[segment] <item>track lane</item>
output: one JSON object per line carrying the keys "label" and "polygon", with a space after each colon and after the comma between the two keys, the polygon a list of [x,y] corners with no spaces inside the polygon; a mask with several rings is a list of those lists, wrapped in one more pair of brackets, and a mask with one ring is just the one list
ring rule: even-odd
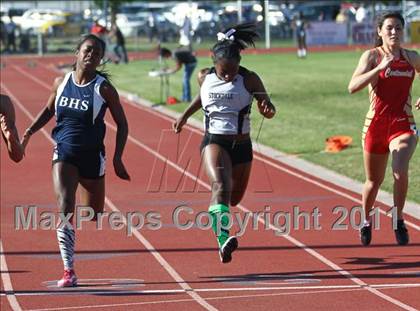
{"label": "track lane", "polygon": [[[156,135],[155,137],[151,131],[152,128],[158,123],[156,119],[150,118],[152,119],[150,122],[150,127],[146,126],[142,128],[143,130],[147,129],[146,133],[149,134],[143,140],[147,143],[153,143],[153,140],[156,141]],[[255,201],[259,202],[258,201],[258,199],[264,199],[266,196],[257,197],[257,199],[253,193],[253,200],[249,201],[246,201],[249,203],[244,203],[244,205],[249,206],[253,204],[255,205]],[[317,194],[320,198],[325,197],[328,199],[328,195],[327,195],[322,194],[321,197],[319,191],[313,191],[313,193],[311,193],[312,191],[308,190],[310,191],[308,191],[310,195],[306,197],[311,197],[311,194],[314,198]],[[292,191],[291,196],[289,192],[291,190],[289,189],[288,188],[286,192],[289,194],[289,198],[292,200],[299,197],[299,191],[296,192]],[[259,233],[257,237],[253,236],[255,237],[249,236],[248,233],[246,239],[250,239],[250,240],[255,242],[255,240],[262,239],[266,238],[266,236],[261,236]],[[299,184],[298,182],[294,183],[294,179],[290,180],[290,177],[288,180],[289,182],[286,188],[290,187],[291,188],[294,186],[299,188]],[[205,201],[207,197],[208,199],[208,194],[205,194],[201,200],[201,197],[200,197],[202,209],[205,209],[206,204]],[[273,251],[274,250],[269,248],[273,246],[267,246],[264,250],[264,245],[261,249],[266,252],[270,252],[269,253]],[[276,193],[274,194],[280,197],[284,197],[286,193],[281,192],[280,193]],[[290,247],[290,246],[282,248],[280,245],[277,250],[287,250],[292,247]],[[287,208],[289,207],[287,205],[291,202],[287,202],[283,205],[279,205],[278,204],[277,208],[282,208],[282,206],[285,206]],[[142,118],[136,117],[136,119],[148,122]],[[272,232],[270,238],[269,236],[268,241],[273,240],[272,236]],[[123,200],[124,195],[121,192],[117,191],[118,192],[119,192]],[[131,117],[131,113],[135,114],[134,110],[128,113]],[[310,204],[308,204],[307,208],[309,209],[313,206]],[[299,257],[299,255],[293,254],[295,255],[290,257]],[[293,232],[293,235],[297,234],[300,232]],[[182,244],[182,238],[181,236],[179,239]],[[292,262],[293,262],[293,258],[292,258],[288,260]],[[137,134],[133,134],[133,136],[138,137]],[[211,245],[211,241],[210,243],[206,243],[206,245]],[[173,146],[168,150],[170,151],[174,149],[171,149]],[[171,244],[170,242],[174,242],[169,240],[168,242]],[[318,245],[322,246],[322,242]],[[305,234],[303,234],[305,239],[306,239]],[[335,248],[332,245],[331,249]],[[252,268],[252,265],[247,267]],[[251,250],[252,246],[248,248]],[[244,261],[244,266],[246,266],[246,264]],[[298,268],[292,266],[291,268]],[[166,151],[160,151],[164,153]],[[277,243],[279,239],[276,239]],[[294,269],[294,272],[298,270]],[[190,273],[187,270],[186,273]],[[256,177],[257,179],[261,177]],[[329,205],[330,202],[327,201]],[[244,252],[245,250],[246,252],[246,246],[245,248]],[[322,248],[320,249],[326,249],[324,248],[320,247]],[[195,144],[196,146],[196,143],[192,144],[194,145]],[[178,197],[178,200],[183,201],[179,199]],[[134,120],[134,116],[133,114],[133,118]],[[150,139],[151,137],[154,139]],[[254,170],[255,172],[255,168],[254,166]],[[253,179],[254,181],[254,177],[252,177]],[[257,183],[255,182],[255,184],[259,184]],[[324,242],[325,244],[325,240],[324,238]],[[185,197],[185,195],[182,196]],[[332,198],[331,201],[333,201]],[[345,236],[348,237],[348,235]],[[134,123],[129,123],[132,124]],[[141,134],[143,133],[138,133]],[[144,137],[144,132],[143,135]]]}

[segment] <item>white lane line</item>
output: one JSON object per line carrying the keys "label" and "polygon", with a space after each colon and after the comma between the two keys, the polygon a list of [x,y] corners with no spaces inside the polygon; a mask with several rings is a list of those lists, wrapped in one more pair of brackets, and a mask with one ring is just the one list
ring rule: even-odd
{"label": "white lane line", "polygon": [[[132,225],[133,232],[135,236],[157,260],[161,265],[174,279],[185,291],[188,295],[192,297],[193,299],[207,310],[215,311],[217,309],[208,303],[192,289],[189,285],[164,258],[160,255],[149,241]],[[12,99],[18,106],[27,116],[30,120],[34,121],[35,117],[31,114],[13,94],[2,82],[1,87],[7,92]],[[116,211],[123,215],[123,221],[126,226],[127,224],[127,219],[123,214],[112,202],[106,195],[105,197],[105,201],[108,206],[114,211]],[[54,145],[54,141],[43,128],[42,132],[49,141]]]}
{"label": "white lane line", "polygon": [[[262,294],[261,293],[255,294],[241,295],[223,296],[209,297],[205,299],[210,300],[218,300],[216,301],[232,299],[249,298],[257,298],[285,296],[297,295],[320,294],[324,293],[326,294],[342,292],[351,292],[360,291],[364,288],[351,288],[349,289],[318,290],[305,291],[289,292]],[[133,303],[114,304],[102,305],[92,305],[72,307],[56,308],[41,309],[37,309],[25,310],[28,311],[49,311],[70,310],[100,308],[113,307],[111,308],[127,306],[126,307],[131,306],[161,304],[165,304],[183,302],[192,302],[192,299],[182,299],[178,300],[165,300],[145,302]]]}
{"label": "white lane line", "polygon": [[194,302],[194,300],[192,299],[180,299],[176,300],[162,300],[146,302],[140,302],[126,303],[114,304],[92,305],[87,305],[71,307],[52,308],[34,309],[28,309],[24,311],[50,311],[71,310],[77,310],[81,309],[82,310],[100,308],[100,309],[109,308],[126,307],[135,306],[149,305],[158,304],[173,303],[190,302]]}
{"label": "white lane line", "polygon": [[[76,287],[74,288],[51,290],[27,291],[15,292],[15,296],[50,296],[73,295],[84,295],[107,294],[136,294],[140,295],[155,294],[175,294],[188,292],[184,289],[171,289],[149,290],[121,290],[117,289],[101,290],[79,289]],[[235,287],[201,288],[193,290],[196,292],[226,292],[249,291],[286,291],[291,292],[295,291],[316,290],[324,290],[322,291],[341,289],[364,289],[364,286],[356,285],[321,285],[319,286],[277,286],[255,287]],[[389,284],[381,284],[369,285],[373,288],[382,289],[413,288],[420,287],[420,283],[393,283]],[[3,292],[0,296],[6,296]]]}
{"label": "white lane line", "polygon": [[[358,204],[362,204],[362,201],[354,195],[351,195],[317,181],[309,178],[303,175],[280,165],[274,160],[268,159],[260,156],[254,153],[254,158],[259,160],[279,170],[284,172],[329,191],[348,199]],[[141,104],[137,104],[128,98],[124,101],[133,107],[147,112],[157,116],[171,123],[175,120],[174,119],[164,114],[165,112],[160,113],[150,107],[146,107]],[[190,131],[203,136],[203,132],[190,124],[185,125]],[[419,226],[412,222],[405,220],[405,224],[419,231],[420,231],[420,226]],[[391,218],[392,216],[391,214],[379,208],[380,213]],[[258,150],[258,143],[255,143],[255,148],[261,154]],[[297,168],[294,169],[298,170]]]}
{"label": "white lane line", "polygon": [[1,277],[3,284],[4,290],[6,293],[1,296],[6,295],[8,301],[13,311],[21,311],[22,309],[16,298],[12,284],[7,264],[2,243],[2,241],[0,238],[0,263]]}
{"label": "white lane line", "polygon": [[[371,287],[366,283],[360,279],[354,276],[349,272],[336,264],[311,248],[310,248],[300,241],[289,235],[283,235],[281,236],[319,260],[336,271],[338,273],[349,279],[356,284],[362,286],[371,293],[406,310],[415,311],[416,309],[400,301],[382,293],[376,289]],[[192,174],[179,166],[170,160],[166,158],[151,148],[129,135],[128,140],[139,146],[161,160],[187,176],[209,190],[211,190],[210,185],[199,179],[199,177]],[[39,84],[49,89],[49,87],[44,82],[20,69],[16,66],[20,71],[23,74]],[[242,205],[240,204],[236,207],[247,213],[251,213],[251,211]],[[268,227],[274,231],[279,231],[276,227],[268,223]],[[116,127],[113,125],[106,122],[109,127],[116,131]],[[258,221],[264,225],[266,225],[263,219],[259,218]]]}

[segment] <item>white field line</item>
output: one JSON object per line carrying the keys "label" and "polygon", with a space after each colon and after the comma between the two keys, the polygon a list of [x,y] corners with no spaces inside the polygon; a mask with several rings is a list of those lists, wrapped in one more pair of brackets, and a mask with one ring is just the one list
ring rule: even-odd
{"label": "white field line", "polygon": [[[97,294],[108,294],[112,293],[125,294],[145,294],[143,295],[152,294],[170,294],[185,293],[186,289],[171,289],[149,290],[120,290],[111,288],[108,290],[104,289],[100,290],[79,289],[77,287],[68,289],[52,290],[28,291],[17,292],[13,295],[18,296],[47,296],[51,295],[55,296],[66,295]],[[196,292],[216,292],[259,291],[287,291],[287,292],[311,290],[324,290],[322,291],[341,289],[363,289],[365,286],[355,285],[327,285],[323,286],[281,286],[251,287],[235,287],[201,288],[193,290]],[[379,284],[369,285],[373,288],[380,289],[412,288],[420,287],[420,283],[390,283],[386,284]],[[3,292],[0,296],[4,296],[8,294],[4,293]]]}
{"label": "white field line", "polygon": [[21,311],[22,309],[20,305],[17,300],[16,296],[14,292],[10,276],[7,264],[1,239],[0,240],[0,254],[1,278],[3,283],[4,291],[7,292],[3,295],[6,295],[8,301],[13,311]]}
{"label": "white field line", "polygon": [[[337,289],[315,290],[307,290],[291,292],[271,293],[264,294],[262,293],[242,295],[221,296],[211,297],[205,298],[208,300],[218,300],[216,301],[231,299],[238,299],[245,298],[258,298],[286,296],[297,295],[320,294],[322,293],[326,294],[346,292],[351,292],[360,291],[364,288],[345,288],[343,289]],[[28,311],[48,311],[71,310],[101,308],[110,308],[136,306],[143,305],[164,304],[184,302],[192,302],[192,299],[179,299],[175,300],[162,300],[146,302],[132,303],[113,304],[101,305],[90,305],[70,307],[58,308],[37,309],[25,310]]]}

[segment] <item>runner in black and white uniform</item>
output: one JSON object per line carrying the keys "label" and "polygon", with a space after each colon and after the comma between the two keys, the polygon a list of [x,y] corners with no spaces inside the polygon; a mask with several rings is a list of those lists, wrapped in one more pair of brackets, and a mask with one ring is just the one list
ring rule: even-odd
{"label": "runner in black and white uniform", "polygon": [[173,125],[174,130],[178,133],[191,115],[202,108],[205,114],[204,123],[205,135],[200,148],[212,189],[212,196],[209,209],[214,230],[218,240],[221,262],[226,263],[231,261],[231,255],[238,245],[236,237],[229,237],[229,231],[227,231],[229,207],[239,204],[246,190],[251,170],[252,156],[252,146],[250,136],[250,120],[251,104],[254,97],[257,101],[259,111],[265,118],[272,118],[275,114],[275,108],[271,102],[269,97],[261,80],[257,74],[240,66],[240,52],[249,45],[254,45],[254,40],[258,37],[254,24],[246,23],[234,27],[218,34],[218,41],[212,49],[214,67],[210,69],[204,69],[200,71],[199,76],[200,92],[181,116]]}
{"label": "runner in black and white uniform", "polygon": [[208,145],[212,143],[219,144],[228,153],[233,167],[238,164],[251,162],[253,157],[251,140],[249,135],[250,131],[250,115],[253,96],[245,86],[245,81],[252,73],[243,67],[239,67],[239,71],[232,80],[227,82],[223,79],[219,78],[214,67],[204,72],[207,72],[201,85],[200,94],[202,108],[205,115],[204,120],[205,136],[201,146],[201,152]]}
{"label": "runner in black and white uniform", "polygon": [[75,204],[76,189],[79,188],[81,205],[93,208],[94,216],[103,211],[104,206],[105,192],[104,170],[105,166],[105,150],[103,142],[105,135],[104,115],[108,107],[117,126],[117,133],[113,164],[116,175],[122,179],[129,180],[129,176],[122,161],[122,156],[128,134],[128,127],[124,111],[120,103],[118,93],[108,80],[106,74],[97,70],[105,51],[105,43],[99,38],[93,35],[86,35],[78,44],[76,54],[77,59],[73,71],[55,80],[52,92],[45,107],[26,131],[23,138],[22,145],[26,147],[31,136],[49,122],[52,117],[56,115],[56,124],[52,134],[56,144],[54,149],[52,171],[54,188],[60,213],[70,220],[70,224],[62,222],[57,231],[59,247],[64,266],[64,276],[57,282],[59,287],[77,286],[77,280],[73,265],[75,233],[72,223]]}

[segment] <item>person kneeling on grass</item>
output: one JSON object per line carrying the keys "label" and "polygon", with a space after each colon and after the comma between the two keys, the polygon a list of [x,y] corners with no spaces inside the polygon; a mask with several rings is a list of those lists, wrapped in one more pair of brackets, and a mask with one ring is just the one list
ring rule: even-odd
{"label": "person kneeling on grass", "polygon": [[197,63],[197,59],[189,48],[185,47],[178,47],[173,54],[169,49],[165,48],[160,48],[160,56],[164,58],[170,58],[172,55],[176,63],[176,67],[165,70],[167,74],[172,74],[180,70],[184,66],[183,82],[182,89],[182,102],[191,102],[191,93],[190,80],[194,70],[195,70]]}
{"label": "person kneeling on grass", "polygon": [[253,156],[252,145],[250,137],[250,115],[252,101],[255,97],[260,113],[267,118],[272,118],[276,111],[259,76],[240,65],[240,52],[250,45],[254,45],[254,40],[258,37],[254,24],[246,23],[231,28],[222,33],[218,33],[218,42],[212,47],[212,56],[214,67],[201,70],[198,77],[200,88],[200,92],[185,111],[173,124],[174,132],[179,133],[189,117],[201,108],[205,111],[205,135],[200,147],[206,170],[212,189],[212,195],[208,212],[212,218],[213,230],[216,234],[221,261],[226,264],[232,260],[232,252],[238,247],[238,242],[235,236],[229,237],[228,222],[229,205],[235,206],[239,204],[245,193],[250,175]]}

